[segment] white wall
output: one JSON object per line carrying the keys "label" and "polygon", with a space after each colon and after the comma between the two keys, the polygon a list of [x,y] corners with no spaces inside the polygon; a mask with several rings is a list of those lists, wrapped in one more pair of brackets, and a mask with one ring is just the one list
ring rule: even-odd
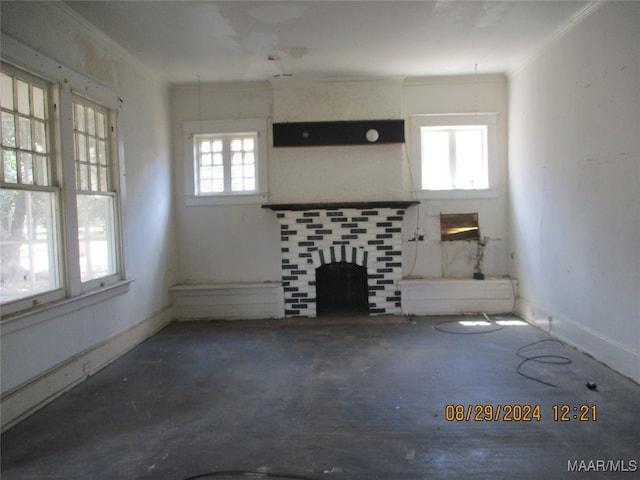
{"label": "white wall", "polygon": [[254,118],[270,118],[272,114],[272,94],[270,83],[258,82],[234,84],[203,85],[199,90],[197,86],[174,86],[171,90],[171,108],[174,167],[174,198],[176,214],[178,269],[177,281],[182,284],[225,283],[278,281],[280,277],[280,257],[279,228],[273,212],[261,208],[261,204],[207,206],[187,206],[185,200],[185,182],[192,179],[185,179],[185,160],[183,134],[183,122],[188,121]]}
{"label": "white wall", "polygon": [[[405,274],[432,278],[443,277],[472,278],[477,256],[477,242],[440,242],[440,213],[477,213],[481,237],[486,239],[482,264],[482,272],[488,276],[505,276],[508,269],[508,233],[507,126],[508,94],[506,77],[502,75],[476,75],[455,77],[440,77],[406,80],[403,92],[403,111],[408,122],[413,114],[445,114],[450,113],[469,114],[486,112],[497,114],[497,156],[495,160],[497,184],[491,187],[496,191],[493,196],[483,198],[431,199],[422,201],[419,211],[414,207],[409,213],[405,225],[406,237],[418,226],[424,235],[424,242],[406,242],[404,246],[404,256]],[[411,139],[409,135],[407,155],[412,155]]]}
{"label": "white wall", "polygon": [[[440,243],[439,213],[479,212],[482,235],[489,238],[483,266],[487,275],[506,275],[508,266],[507,235],[507,180],[506,165],[507,85],[505,76],[479,76],[402,80],[397,79],[315,80],[282,79],[267,83],[237,83],[176,86],[172,88],[172,130],[175,178],[174,182],[178,233],[178,283],[192,284],[279,281],[281,277],[279,231],[274,212],[252,205],[186,206],[185,198],[185,164],[182,126],[185,121],[266,117],[272,122],[390,119],[404,118],[406,124],[407,144],[273,148],[269,138],[269,203],[289,203],[412,199],[409,169],[410,141],[410,118],[411,114],[498,112],[498,183],[494,197],[483,199],[423,200],[419,213],[424,242],[404,242],[405,274],[432,277],[450,276],[472,278],[476,256],[475,242],[458,242],[455,246]],[[404,228],[406,240],[415,228],[417,207],[408,210]],[[417,245],[418,253],[415,269],[409,273]]]}
{"label": "white wall", "polygon": [[[73,303],[54,311],[47,310],[17,319],[2,319],[2,363],[3,425],[20,413],[20,403],[25,408],[34,407],[101,366],[168,322],[171,317],[169,287],[175,283],[175,246],[172,217],[169,106],[168,88],[117,45],[86,24],[62,4],[46,2],[2,2],[2,33],[109,88],[124,101],[118,116],[119,137],[123,147],[125,169],[121,182],[125,183],[126,196],[123,202],[124,230],[124,252],[127,278],[134,280],[128,291],[88,306],[82,303]],[[41,380],[44,388],[31,388]],[[81,359],[78,369],[72,366]],[[98,349],[101,354],[92,356]]]}
{"label": "white wall", "polygon": [[599,9],[543,52],[532,62],[510,76],[509,171],[511,194],[511,248],[513,252],[512,272],[518,278],[520,287],[520,313],[636,380],[640,379],[640,26],[640,2],[605,2]]}

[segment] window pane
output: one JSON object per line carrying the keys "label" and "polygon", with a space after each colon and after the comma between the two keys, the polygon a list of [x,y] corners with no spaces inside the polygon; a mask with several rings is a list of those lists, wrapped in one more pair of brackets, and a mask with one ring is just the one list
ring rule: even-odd
{"label": "window pane", "polygon": [[17,163],[16,152],[8,150],[3,150],[3,159],[4,177],[4,181],[8,183],[18,183],[17,167]]}
{"label": "window pane", "polygon": [[74,121],[75,129],[82,132],[86,132],[85,117],[85,108],[83,105],[76,103],[75,106],[75,110]]}
{"label": "window pane", "polygon": [[232,181],[232,186],[231,184],[232,191],[242,191],[243,189],[243,179],[241,178],[233,178]]}
{"label": "window pane", "polygon": [[469,189],[478,188],[487,188],[487,176],[484,171],[484,162],[483,131],[476,129],[472,130],[463,130],[457,131],[455,135],[456,149],[456,172],[454,181],[454,185],[458,188],[465,188]]}
{"label": "window pane", "polygon": [[2,112],[2,142],[3,146],[14,147],[16,146],[15,118],[13,114],[6,112]]}
{"label": "window pane", "polygon": [[40,119],[45,119],[45,103],[44,90],[38,87],[34,86],[32,87],[33,111],[33,115]]}
{"label": "window pane", "polygon": [[99,191],[98,180],[98,167],[94,165],[90,165],[89,171],[90,173],[90,190],[93,191]]}
{"label": "window pane", "polygon": [[254,154],[252,153],[246,153],[244,156],[244,163],[247,164],[253,164],[255,161]]}
{"label": "window pane", "polygon": [[29,86],[25,81],[17,80],[18,105],[18,111],[26,115],[30,115],[29,94]]}
{"label": "window pane", "polygon": [[4,108],[10,110],[14,110],[14,101],[13,78],[3,73],[1,75],[1,84],[0,86],[1,90],[0,105]]}
{"label": "window pane", "polygon": [[107,161],[106,142],[102,140],[98,141],[98,162],[102,165],[107,165]]}
{"label": "window pane", "polygon": [[214,179],[213,182],[212,191],[218,193],[223,192],[224,190],[224,181],[221,179]]}
{"label": "window pane", "polygon": [[48,170],[48,166],[47,157],[38,155],[35,158],[36,180],[36,184],[44,186],[49,184],[48,177],[49,179]]}
{"label": "window pane", "polygon": [[39,153],[47,153],[47,148],[46,135],[45,126],[44,122],[34,121],[34,131],[35,139],[34,150]]}
{"label": "window pane", "polygon": [[33,176],[33,155],[29,153],[19,152],[20,174],[20,183],[25,184],[33,184],[34,177]]}
{"label": "window pane", "polygon": [[96,135],[101,138],[106,138],[106,118],[104,114],[99,112],[96,112],[96,116],[95,120],[96,124]]}
{"label": "window pane", "polygon": [[213,178],[213,169],[210,167],[201,167],[200,171],[200,175],[201,179],[208,179],[206,180]]}
{"label": "window pane", "polygon": [[0,193],[0,250],[2,258],[0,264],[1,271],[0,296],[2,303],[19,299],[59,288],[60,284],[56,242],[56,234],[55,194],[50,192],[40,192],[3,189]]}
{"label": "window pane", "polygon": [[81,134],[76,134],[75,138],[76,140],[76,160],[79,162],[87,162],[87,153],[86,136]]}
{"label": "window pane", "polygon": [[241,152],[240,154],[238,151],[238,153],[234,153],[233,152],[231,161],[232,165],[241,165],[242,163],[243,156]]}
{"label": "window pane", "polygon": [[200,193],[212,193],[213,191],[213,184],[212,180],[208,179],[207,180],[201,179],[200,182],[200,187],[199,189]]}
{"label": "window pane", "polygon": [[231,142],[231,150],[235,152],[237,151],[241,151],[242,149],[242,139],[232,139]]}
{"label": "window pane", "polygon": [[77,188],[81,190],[89,190],[88,171],[87,172],[88,165],[79,163],[77,166]]}
{"label": "window pane", "polygon": [[91,163],[95,163],[97,162],[96,141],[95,137],[88,136],[88,142],[89,162]]}
{"label": "window pane", "polygon": [[207,166],[212,164],[212,155],[209,153],[205,153],[207,154],[203,154],[201,158],[201,164],[203,165],[207,165]]}
{"label": "window pane", "polygon": [[232,179],[242,178],[243,174],[243,168],[241,165],[237,166],[235,165],[231,167],[231,173]]}
{"label": "window pane", "polygon": [[423,128],[421,137],[422,143],[422,187],[425,189],[446,189],[451,187],[449,156],[449,133],[446,131],[431,131]]}
{"label": "window pane", "polygon": [[254,191],[256,188],[255,183],[255,179],[253,178],[245,178],[244,181],[244,187],[245,191]]}
{"label": "window pane", "polygon": [[200,149],[201,153],[207,153],[211,151],[211,142],[207,141],[202,141],[200,144]]}
{"label": "window pane", "polygon": [[243,150],[246,151],[253,151],[254,147],[254,139],[252,138],[245,138],[243,141]]}
{"label": "window pane", "polygon": [[215,153],[213,156],[213,164],[216,165],[222,165],[223,163],[223,155],[220,153]]}
{"label": "window pane", "polygon": [[88,133],[91,135],[95,135],[96,131],[95,124],[95,114],[94,109],[87,107],[86,110]]}
{"label": "window pane", "polygon": [[78,217],[78,235],[80,258],[81,282],[117,273],[116,259],[115,210],[114,198],[106,195],[81,195],[77,195]]}
{"label": "window pane", "polygon": [[223,148],[223,142],[220,140],[216,140],[212,142],[212,151],[215,152],[222,152]]}
{"label": "window pane", "polygon": [[32,150],[31,123],[30,118],[19,117],[19,148],[26,150]]}
{"label": "window pane", "polygon": [[99,168],[99,179],[100,183],[99,187],[99,191],[105,192],[109,191],[109,176],[107,167],[101,166]]}

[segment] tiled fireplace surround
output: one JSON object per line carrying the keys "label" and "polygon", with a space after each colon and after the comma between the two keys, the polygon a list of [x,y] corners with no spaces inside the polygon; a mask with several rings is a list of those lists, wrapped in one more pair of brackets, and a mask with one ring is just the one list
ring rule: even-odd
{"label": "tiled fireplace surround", "polygon": [[418,202],[408,201],[387,201],[383,202],[358,202],[311,204],[270,204],[262,206],[275,211],[280,225],[282,269],[282,281],[284,293],[284,312],[286,317],[306,316],[316,317],[316,267],[335,262],[347,262],[366,267],[368,288],[369,315],[401,314],[401,296],[398,283],[402,278],[402,222],[406,208]]}

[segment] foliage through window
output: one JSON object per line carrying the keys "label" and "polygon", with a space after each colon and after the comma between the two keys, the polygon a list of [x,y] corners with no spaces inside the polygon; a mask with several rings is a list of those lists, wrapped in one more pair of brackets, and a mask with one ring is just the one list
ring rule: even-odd
{"label": "foliage through window", "polygon": [[3,62],[1,77],[0,105],[1,115],[0,208],[0,298],[4,314],[17,312],[38,304],[47,303],[65,297],[74,297],[85,291],[121,280],[119,233],[117,164],[112,145],[116,137],[113,111]]}
{"label": "foliage through window", "polygon": [[48,84],[25,73],[3,67],[1,77],[2,161],[0,165],[0,177],[2,188],[0,195],[0,228],[1,256],[0,289],[2,303],[31,296],[41,292],[56,290],[61,284],[58,246],[58,237],[60,229],[57,207],[59,200],[59,190],[52,181],[52,162],[47,95]]}
{"label": "foliage through window", "polygon": [[110,173],[112,169],[109,153],[107,118],[106,110],[91,104],[84,100],[76,99],[73,105],[73,113],[77,200],[78,236],[80,259],[80,270],[82,282],[114,274],[117,270],[116,253],[116,194],[111,188]]}

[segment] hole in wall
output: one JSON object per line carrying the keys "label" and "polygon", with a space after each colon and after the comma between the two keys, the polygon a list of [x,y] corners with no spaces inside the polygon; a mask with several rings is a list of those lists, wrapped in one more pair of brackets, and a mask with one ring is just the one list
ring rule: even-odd
{"label": "hole in wall", "polygon": [[440,225],[441,241],[477,240],[481,239],[478,224],[478,213],[463,213],[461,214],[440,214]]}

